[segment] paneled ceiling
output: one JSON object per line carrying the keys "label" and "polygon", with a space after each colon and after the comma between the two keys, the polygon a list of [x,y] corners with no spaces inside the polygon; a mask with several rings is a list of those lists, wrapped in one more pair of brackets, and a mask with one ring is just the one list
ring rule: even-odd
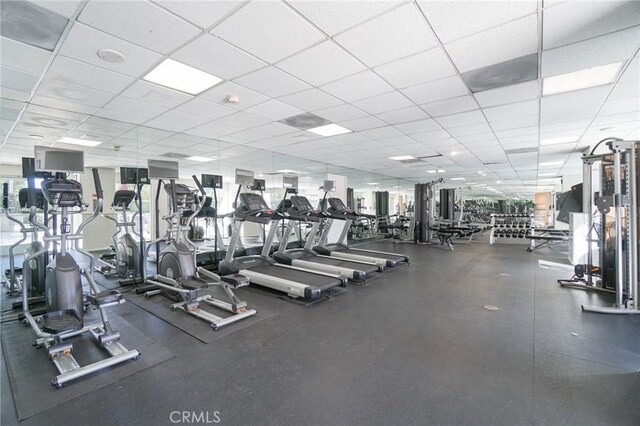
{"label": "paneled ceiling", "polygon": [[[4,1],[0,60],[2,161],[10,164],[32,154],[33,144],[67,146],[57,140],[63,137],[88,138],[102,143],[94,148],[85,147],[88,165],[118,166],[135,151],[146,158],[157,158],[168,150],[201,156],[212,155],[225,162],[224,151],[241,156],[257,148],[366,172],[415,181],[431,180],[439,169],[444,179],[459,178],[490,185],[506,193],[530,193],[555,186],[561,177],[581,173],[580,152],[607,136],[640,139],[640,2],[630,1],[111,1]],[[196,96],[151,83],[141,78],[168,58],[222,78],[222,82]],[[612,83],[543,97],[541,79],[617,62],[622,63]],[[277,122],[307,111],[353,131],[339,136],[324,137]],[[49,24],[7,25],[9,3],[21,3],[22,9]],[[532,55],[534,78],[518,83],[517,59]],[[100,49],[113,49],[125,58],[119,62],[106,61],[97,54]],[[484,77],[491,90],[470,89],[471,75]],[[388,158],[407,155],[422,157],[420,161],[404,163]],[[63,33],[55,35],[55,23],[66,22]],[[569,142],[550,144],[540,142],[560,138]],[[237,96],[239,103],[228,103],[228,96]],[[207,168],[187,161],[186,167]]]}

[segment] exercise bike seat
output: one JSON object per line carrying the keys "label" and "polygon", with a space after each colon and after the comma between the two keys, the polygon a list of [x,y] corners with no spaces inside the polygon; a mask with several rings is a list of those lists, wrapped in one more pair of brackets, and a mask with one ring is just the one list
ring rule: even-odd
{"label": "exercise bike seat", "polygon": [[44,314],[40,318],[41,320],[42,330],[48,333],[57,334],[76,331],[83,327],[83,322],[74,309],[67,310],[48,312]]}
{"label": "exercise bike seat", "polygon": [[233,288],[238,288],[248,286],[250,283],[250,279],[244,275],[238,274],[232,274],[221,277],[221,281],[227,284]]}
{"label": "exercise bike seat", "polygon": [[108,305],[117,304],[121,302],[123,298],[122,294],[116,290],[108,290],[95,294],[91,294],[87,295],[87,301],[93,306],[100,308]]}

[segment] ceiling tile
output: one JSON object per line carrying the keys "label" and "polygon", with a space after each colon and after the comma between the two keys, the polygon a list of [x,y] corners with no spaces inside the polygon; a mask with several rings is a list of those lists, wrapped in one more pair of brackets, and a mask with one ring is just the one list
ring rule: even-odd
{"label": "ceiling tile", "polygon": [[206,118],[212,120],[232,114],[236,112],[235,109],[202,99],[198,98],[195,98],[175,108],[178,111]]}
{"label": "ceiling tile", "polygon": [[328,40],[293,56],[279,63],[277,66],[295,76],[315,86],[319,86],[326,83],[348,76],[366,69],[366,67],[345,51],[333,41]]}
{"label": "ceiling tile", "polygon": [[393,125],[429,118],[429,116],[421,109],[415,106],[410,107],[396,110],[377,114],[377,117]]}
{"label": "ceiling tile", "polygon": [[150,103],[168,108],[173,108],[185,102],[194,98],[194,97],[185,93],[174,90],[168,88],[144,81],[138,79],[134,84],[124,91],[120,95],[141,101]]}
{"label": "ceiling tile", "polygon": [[440,126],[448,130],[452,128],[472,125],[473,124],[484,123],[486,122],[485,118],[480,110],[475,110],[477,111],[472,111],[460,113],[439,117],[436,120]]}
{"label": "ceiling tile", "polygon": [[538,47],[537,32],[537,15],[532,15],[503,25],[445,45],[445,49],[448,53],[460,72],[464,72],[503,62],[535,53]]}
{"label": "ceiling tile", "polygon": [[341,122],[339,124],[353,131],[357,132],[365,130],[372,129],[380,127],[387,126],[387,123],[375,117],[370,116],[360,118]]}
{"label": "ceiling tile", "polygon": [[333,1],[329,2],[301,0],[294,0],[288,2],[308,19],[325,32],[330,35],[335,35],[364,21],[380,14],[394,7],[402,2],[401,0],[393,1],[388,0],[382,1],[364,1],[360,0],[356,2],[346,1]]}
{"label": "ceiling tile", "polygon": [[549,49],[602,35],[638,25],[640,21],[640,3],[636,1],[593,1],[586,4],[578,2],[566,2],[555,7],[544,9],[543,49]]}
{"label": "ceiling tile", "polygon": [[414,4],[406,4],[354,28],[336,37],[336,41],[369,66],[374,67],[436,46],[438,42]]}
{"label": "ceiling tile", "polygon": [[399,92],[395,91],[384,94],[375,96],[359,101],[353,103],[354,106],[367,112],[374,115],[381,113],[413,106],[413,103]]}
{"label": "ceiling tile", "polygon": [[511,129],[497,130],[495,132],[496,136],[500,138],[506,138],[522,136],[538,135],[539,131],[539,126],[538,128],[537,122],[535,125],[527,126],[521,126],[515,127]]}
{"label": "ceiling tile", "polygon": [[538,100],[530,100],[532,101],[519,102],[498,106],[482,109],[488,121],[494,121],[501,120],[528,115],[537,114],[539,111],[539,105]]}
{"label": "ceiling tile", "polygon": [[256,58],[220,39],[210,34],[203,34],[203,35],[171,55],[173,59],[214,75],[227,80],[240,76],[264,67],[268,64]]}
{"label": "ceiling tile", "polygon": [[[156,53],[107,34],[76,22],[71,29],[60,50],[59,54],[66,56],[100,67],[104,68],[130,76],[137,77],[150,68],[154,64],[160,60],[161,56]],[[114,49],[125,56],[125,61],[118,63],[108,62],[101,59],[97,56],[97,51],[104,48]]]}
{"label": "ceiling tile", "polygon": [[146,126],[177,132],[181,132],[194,127],[199,126],[209,121],[209,119],[189,114],[174,110],[171,110],[145,123]]}
{"label": "ceiling tile", "polygon": [[393,91],[393,87],[391,86],[371,71],[367,71],[330,83],[321,87],[322,90],[329,93],[346,102],[353,102],[387,92]]}
{"label": "ceiling tile", "polygon": [[478,102],[483,107],[488,107],[515,102],[538,98],[539,88],[538,81],[527,82],[494,89],[473,93]]}
{"label": "ceiling tile", "polygon": [[493,1],[489,2],[469,1],[430,1],[418,0],[418,3],[441,41],[445,43],[471,35],[478,32],[492,28],[537,11],[537,1]]}
{"label": "ceiling tile", "polygon": [[338,105],[342,103],[342,101],[318,89],[314,88],[282,97],[279,99],[289,104],[307,111],[311,111]]}
{"label": "ceiling tile", "polygon": [[[123,96],[118,96],[104,106],[104,109],[119,112],[124,114],[129,113],[138,117],[144,117],[148,120],[166,112],[168,108],[134,99]],[[104,113],[103,112],[102,116],[109,115]]]}
{"label": "ceiling tile", "polygon": [[170,52],[198,34],[200,30],[151,3],[139,1],[120,2],[116,1],[88,2],[78,17],[79,21],[92,27],[151,50],[164,54]]}
{"label": "ceiling tile", "polygon": [[491,129],[487,123],[481,123],[468,126],[458,127],[447,129],[448,132],[455,138],[461,136],[465,136],[486,133],[491,132]]}
{"label": "ceiling tile", "polygon": [[298,131],[298,130],[289,126],[275,122],[271,122],[273,123],[268,123],[258,127],[255,129],[273,136],[279,136],[293,133]]}
{"label": "ceiling tile", "polygon": [[334,122],[340,122],[363,117],[367,116],[367,113],[352,106],[347,104],[336,106],[313,111],[313,113],[321,117]]}
{"label": "ceiling tile", "polygon": [[137,115],[129,111],[125,112],[106,109],[102,108],[94,113],[94,116],[102,118],[124,122],[126,123],[141,124],[149,120],[153,115],[147,115],[143,116]]}
{"label": "ceiling tile", "polygon": [[394,137],[402,136],[403,134],[402,132],[392,126],[380,127],[368,130],[361,131],[360,134],[374,140],[386,139]]}
{"label": "ceiling tile", "polygon": [[30,97],[30,93],[12,89],[2,87],[2,97],[5,99],[23,102],[27,102]]}
{"label": "ceiling tile", "polygon": [[81,0],[66,0],[62,1],[58,0],[57,1],[45,0],[30,0],[30,2],[34,3],[41,7],[45,8],[53,12],[66,18],[70,18],[75,12],[77,8],[82,2]]}
{"label": "ceiling tile", "polygon": [[[268,62],[273,63],[297,52],[323,39],[324,35],[282,3],[273,1],[253,2],[245,6],[212,30],[212,33]],[[237,30],[242,27],[242,31]]]}
{"label": "ceiling tile", "polygon": [[295,78],[274,67],[268,67],[236,79],[235,82],[271,97],[279,97],[304,90],[311,87],[302,81]]}
{"label": "ceiling tile", "polygon": [[[82,121],[88,117],[87,115],[61,110],[63,109],[50,108],[32,104],[26,106],[25,111],[31,113],[67,119],[77,121]],[[3,107],[5,101],[2,99]]]}
{"label": "ceiling tile", "polygon": [[418,142],[428,145],[430,143],[437,140],[447,139],[451,136],[445,131],[441,129],[439,130],[435,130],[423,132],[416,133],[410,134],[411,138]]}
{"label": "ceiling tile", "polygon": [[640,26],[573,44],[542,52],[542,61],[541,72],[542,78],[576,71],[596,66],[609,64],[627,60],[636,52],[638,40],[640,39]]}
{"label": "ceiling tile", "polygon": [[2,65],[33,74],[40,75],[44,69],[49,59],[51,52],[32,46],[15,41],[4,37],[0,37],[0,50],[2,57]]}
{"label": "ceiling tile", "polygon": [[496,120],[490,122],[491,126],[496,132],[502,130],[512,129],[531,126],[537,126],[539,122],[539,113],[528,115],[509,118],[508,119]]}
{"label": "ceiling tile", "polygon": [[434,117],[472,110],[479,108],[473,97],[469,95],[465,95],[459,97],[438,101],[420,105],[421,108],[427,112],[430,116]]}
{"label": "ceiling tile", "polygon": [[[244,109],[265,101],[269,99],[269,97],[250,89],[231,82],[224,82],[226,83],[219,84],[200,94],[199,97],[220,104],[236,109]],[[229,95],[235,95],[239,97],[240,102],[236,104],[232,104],[226,101]]]}
{"label": "ceiling tile", "polygon": [[305,111],[287,104],[275,99],[273,99],[268,101],[246,109],[247,112],[275,121],[301,114]]}
{"label": "ceiling tile", "polygon": [[36,93],[39,95],[96,107],[100,107],[107,103],[114,95],[87,87],[78,86],[67,82],[46,79],[41,82]]}
{"label": "ceiling tile", "polygon": [[46,78],[57,80],[64,81],[78,85],[93,88],[99,87],[101,91],[116,94],[122,91],[134,81],[133,78],[101,68],[59,55],[57,55],[46,74]]}
{"label": "ceiling tile", "polygon": [[36,93],[30,101],[32,104],[73,112],[84,114],[91,114],[98,110],[98,107],[87,105],[72,101],[68,101],[61,99],[41,95]]}
{"label": "ceiling tile", "polygon": [[3,66],[0,66],[0,73],[1,77],[0,84],[4,92],[4,89],[9,89],[28,93],[32,91],[36,84],[40,76]]}
{"label": "ceiling tile", "polygon": [[401,131],[406,134],[411,135],[418,133],[437,131],[442,130],[440,126],[434,120],[430,119],[423,119],[395,125],[395,128]]}
{"label": "ceiling tile", "polygon": [[227,0],[223,1],[187,1],[165,0],[153,0],[154,2],[187,20],[201,28],[208,28],[222,19],[246,2],[244,1]]}
{"label": "ceiling tile", "polygon": [[437,80],[400,90],[417,104],[422,104],[455,97],[468,94],[467,88],[458,76],[453,76],[438,80]]}
{"label": "ceiling tile", "polygon": [[391,62],[375,68],[376,72],[397,88],[403,88],[425,82],[439,79],[456,74],[455,70],[441,48],[438,47],[433,49]]}

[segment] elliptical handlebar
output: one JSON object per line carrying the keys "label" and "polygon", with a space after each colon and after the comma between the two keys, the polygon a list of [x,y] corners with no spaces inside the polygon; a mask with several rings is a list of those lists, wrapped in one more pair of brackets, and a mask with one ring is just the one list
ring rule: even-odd
{"label": "elliptical handlebar", "polygon": [[95,188],[98,200],[102,199],[103,200],[104,199],[103,192],[99,175],[98,169],[96,168],[92,168],[92,171],[94,180]]}

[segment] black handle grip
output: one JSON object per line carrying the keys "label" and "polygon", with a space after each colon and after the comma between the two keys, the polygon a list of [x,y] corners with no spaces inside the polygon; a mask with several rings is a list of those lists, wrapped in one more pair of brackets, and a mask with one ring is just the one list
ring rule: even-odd
{"label": "black handle grip", "polygon": [[172,213],[173,213],[177,212],[178,208],[177,207],[177,197],[176,193],[175,180],[171,178],[170,182],[171,194],[172,201],[171,199],[172,205]]}
{"label": "black handle grip", "polygon": [[37,205],[36,193],[35,186],[35,179],[32,175],[27,179],[28,197],[28,207],[30,208]]}
{"label": "black handle grip", "polygon": [[92,170],[97,198],[99,199],[103,199],[103,192],[99,175],[98,169],[96,168],[92,168]]}
{"label": "black handle grip", "polygon": [[201,193],[202,193],[202,195],[206,197],[206,192],[202,185],[201,184],[200,180],[198,179],[196,175],[192,175],[192,177]]}

